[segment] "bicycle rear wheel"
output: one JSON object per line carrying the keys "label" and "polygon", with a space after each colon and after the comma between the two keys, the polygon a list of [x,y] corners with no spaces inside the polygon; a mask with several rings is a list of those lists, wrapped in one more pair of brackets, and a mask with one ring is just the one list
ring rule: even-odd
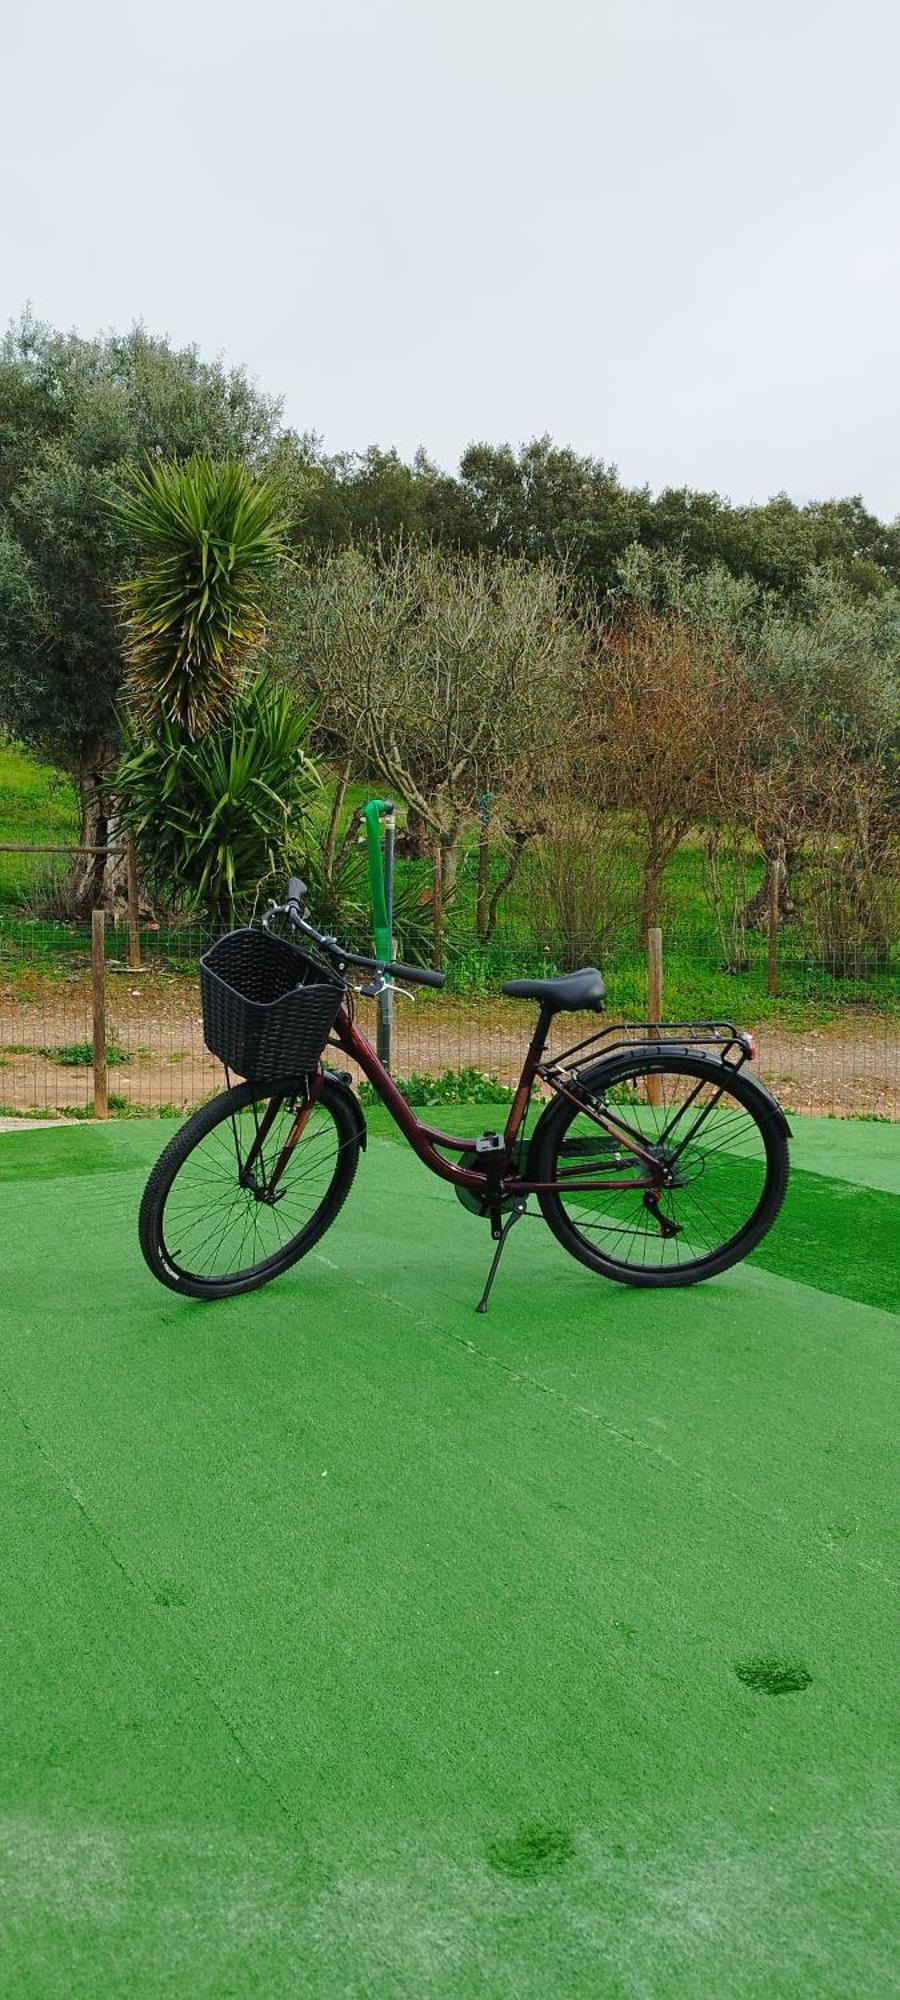
{"label": "bicycle rear wheel", "polygon": [[[337,1215],[352,1184],[364,1130],[361,1115],[348,1091],[326,1078],[311,1111],[307,1103],[305,1083],[295,1077],[270,1084],[243,1083],[221,1094],[190,1117],[161,1155],[148,1180],[140,1209],[139,1234],[143,1256],[155,1278],[175,1291],[206,1300],[252,1291],[279,1275],[312,1248]],[[299,1120],[303,1127],[291,1148]]]}
{"label": "bicycle rear wheel", "polygon": [[[618,1128],[612,1136],[569,1099],[559,1098],[543,1115],[529,1160],[529,1179],[563,1182],[561,1190],[539,1194],[541,1211],[558,1240],[583,1264],[619,1282],[646,1287],[684,1286],[714,1276],[744,1258],[773,1225],[784,1199],[789,1168],[784,1119],[777,1104],[752,1080],[710,1056],[660,1053],[658,1057],[637,1054],[583,1073],[577,1081]],[[638,1187],[594,1190],[579,1189],[577,1179],[606,1176],[639,1179]],[[631,1137],[652,1152],[671,1184],[655,1179],[625,1142]]]}

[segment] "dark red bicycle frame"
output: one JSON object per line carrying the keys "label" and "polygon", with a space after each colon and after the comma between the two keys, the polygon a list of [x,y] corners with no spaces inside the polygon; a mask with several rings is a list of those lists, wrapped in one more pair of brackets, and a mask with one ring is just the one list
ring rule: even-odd
{"label": "dark red bicycle frame", "polygon": [[593,1106],[574,1096],[565,1079],[555,1077],[552,1067],[542,1064],[550,1019],[542,1011],[525,1059],[503,1133],[502,1157],[507,1167],[527,1113],[535,1081],[540,1078],[556,1093],[572,1098],[578,1109],[639,1158],[645,1170],[639,1179],[568,1175],[564,1181],[538,1182],[502,1170],[497,1178],[484,1171],[458,1166],[443,1158],[439,1148],[462,1154],[472,1152],[476,1138],[448,1134],[418,1119],[365,1036],[358,1030],[348,1010],[342,1006],[335,1023],[332,1041],[360,1067],[422,1163],[439,1177],[482,1196],[486,1203],[509,1197],[576,1187],[580,1190],[655,1189],[662,1184],[663,1169],[656,1159],[631,1135]]}

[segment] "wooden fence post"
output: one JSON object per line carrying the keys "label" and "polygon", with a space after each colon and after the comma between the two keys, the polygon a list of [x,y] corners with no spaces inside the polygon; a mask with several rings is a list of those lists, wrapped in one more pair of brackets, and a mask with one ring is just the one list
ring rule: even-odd
{"label": "wooden fence post", "polygon": [[140,970],[140,906],[138,880],[133,838],[130,831],[126,838],[127,923],[128,931],[127,964],[130,969]]}
{"label": "wooden fence post", "polygon": [[105,912],[96,908],[92,913],[91,940],[93,1057],[94,1115],[96,1119],[108,1119],[107,1032],[106,1013],[105,938]]}
{"label": "wooden fence post", "polygon": [[[647,975],[648,1017],[652,1037],[658,1040],[659,1026],[662,1016],[662,929],[657,927],[650,927],[647,933]],[[662,1079],[652,1074],[647,1080],[647,1102],[658,1107],[662,1102]]]}

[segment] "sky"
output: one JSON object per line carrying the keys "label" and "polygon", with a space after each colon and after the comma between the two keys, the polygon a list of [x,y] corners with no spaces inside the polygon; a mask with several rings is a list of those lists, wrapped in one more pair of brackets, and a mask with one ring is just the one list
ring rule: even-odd
{"label": "sky", "polygon": [[103,0],[47,0],[32,8],[6,0],[0,33],[3,85],[0,322],[31,306],[38,317],[87,334],[134,323],[245,366],[297,430],[319,432],[329,450],[395,445],[407,457],[419,446],[450,469],[471,440],[518,443],[544,433],[616,465],[627,483],[714,488],[740,503],[785,491],[798,501],[857,492],[884,519],[900,515],[900,441],[897,400],[900,347],[900,8],[885,0],[469,0]]}

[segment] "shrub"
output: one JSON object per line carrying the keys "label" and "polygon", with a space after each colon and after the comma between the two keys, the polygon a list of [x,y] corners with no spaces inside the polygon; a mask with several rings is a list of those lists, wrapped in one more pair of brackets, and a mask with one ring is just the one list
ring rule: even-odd
{"label": "shrub", "polygon": [[267,591],[287,551],[279,490],[271,481],[254,478],[240,462],[197,456],[185,462],[163,463],[132,473],[115,513],[138,550],[139,572],[120,587],[131,695],[146,724],[173,723],[193,738],[224,717],[230,699],[239,692],[243,663],[264,636]]}
{"label": "shrub", "polygon": [[[486,1075],[471,1066],[462,1066],[457,1070],[447,1069],[436,1077],[414,1072],[407,1078],[394,1078],[397,1088],[410,1106],[423,1106],[429,1104],[508,1103],[512,1101],[512,1091],[494,1076]],[[381,1101],[371,1084],[364,1080],[359,1085],[360,1100],[364,1105],[373,1106]]]}
{"label": "shrub", "polygon": [[158,896],[175,906],[229,925],[251,907],[261,880],[269,873],[284,877],[290,860],[302,851],[308,806],[319,777],[306,753],[311,718],[286,690],[273,690],[258,679],[232,699],[226,719],[195,740],[170,721],[163,722],[151,741],[140,741],[133,727],[116,779],[123,823],[131,828],[144,877]]}

